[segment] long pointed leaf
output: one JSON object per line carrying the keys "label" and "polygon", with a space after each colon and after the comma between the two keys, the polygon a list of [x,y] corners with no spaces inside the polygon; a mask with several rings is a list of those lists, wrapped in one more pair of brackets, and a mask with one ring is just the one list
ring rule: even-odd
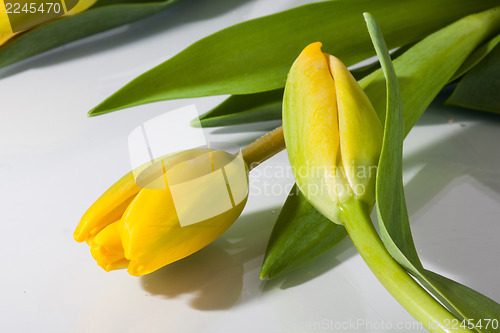
{"label": "long pointed leaf", "polygon": [[[206,113],[200,118],[202,127],[224,126],[257,122],[265,120],[277,120],[281,119],[281,105],[283,94],[283,89],[278,89],[267,92],[242,95],[232,95],[225,101],[218,106]],[[500,42],[500,34],[479,47],[470,54],[465,61],[455,73],[448,83],[452,82],[465,74],[475,66],[493,50]],[[379,68],[378,63],[352,71],[353,76],[359,80],[370,74]],[[401,48],[390,56],[393,59],[400,55],[399,50],[407,51],[407,48]],[[478,100],[492,88],[478,91]],[[478,108],[471,105],[468,106],[472,108]],[[483,110],[488,111],[499,112],[494,110]]]}
{"label": "long pointed leaf", "polygon": [[[289,272],[309,262],[333,247],[341,241],[348,233],[342,225],[333,223],[317,211],[305,198],[296,185],[295,185],[281,211],[270,238],[264,260],[261,270],[260,277],[271,279],[278,275]],[[300,247],[293,241],[294,239],[300,239]],[[294,265],[289,265],[291,260]]]}
{"label": "long pointed leaf", "polygon": [[[376,204],[379,223],[383,227],[380,231],[382,239],[391,255],[402,265],[411,271],[415,271],[415,266],[422,267],[412,239],[407,212],[403,188],[402,165],[404,131],[403,105],[402,98],[397,76],[381,33],[373,18],[367,17],[367,24],[382,67],[381,69],[386,80],[386,114],[383,146],[377,170],[376,191]],[[400,226],[407,221],[407,227]],[[394,233],[397,237],[393,238]]]}
{"label": "long pointed leaf", "polygon": [[278,89],[259,93],[243,95],[232,95],[222,103],[200,117],[198,123],[197,119],[193,122],[195,125],[199,124],[203,127],[225,126],[230,125],[242,124],[261,121],[281,119],[281,110],[283,94],[284,89]]}
{"label": "long pointed leaf", "polygon": [[[458,21],[429,36],[394,61],[394,65],[398,78],[402,97],[404,113],[404,130],[405,136],[415,124],[424,110],[420,106],[429,104],[452,77],[472,52],[479,46],[487,40],[498,33],[500,29],[500,10],[497,9],[469,16]],[[378,70],[363,79],[359,82],[369,97],[382,122],[384,121],[386,105],[385,96],[385,79],[382,71]]]}
{"label": "long pointed leaf", "polygon": [[500,43],[476,66],[472,69],[463,77],[450,97],[446,102],[446,104],[475,109],[498,113],[500,113]]}
{"label": "long pointed leaf", "polygon": [[[232,95],[219,105],[201,116],[200,118],[193,121],[194,126],[200,125],[203,127],[210,127],[243,124],[268,120],[279,120],[283,116],[281,111],[284,89],[280,89],[272,90],[258,93],[241,95]],[[380,67],[377,62],[351,71],[354,77],[358,80],[372,73]],[[401,47],[393,54],[394,58],[405,52],[409,48]]]}
{"label": "long pointed leaf", "polygon": [[[475,328],[480,332],[493,332],[492,326],[490,329],[476,328],[475,323],[480,319],[500,320],[500,305],[487,297],[469,288],[423,268],[414,245],[410,227],[404,195],[402,170],[404,129],[403,105],[398,85],[398,80],[381,33],[374,20],[367,19],[370,32],[374,40],[374,45],[377,51],[387,83],[387,107],[383,146],[377,171],[376,190],[376,203],[379,227],[383,242],[387,249],[396,260],[411,273],[458,318],[466,320],[465,325],[471,324],[471,328]],[[491,12],[483,14],[495,16]]]}
{"label": "long pointed leaf", "polygon": [[500,42],[500,36],[499,34],[482,45],[472,53],[452,77],[451,82],[459,78],[465,74],[474,67],[486,57]]}
{"label": "long pointed leaf", "polygon": [[284,86],[287,72],[296,56],[309,43],[321,40],[325,46],[324,51],[341,58],[346,65],[351,65],[374,54],[361,16],[362,12],[369,11],[377,15],[381,25],[387,33],[388,44],[392,47],[404,45],[421,38],[441,27],[467,14],[488,8],[497,4],[497,0],[469,1],[443,0],[383,0],[379,1],[365,0],[337,0],[310,4],[276,14],[235,25],[207,37],[193,44],[172,58],[138,77],[89,112],[93,116],[133,106],[163,100],[227,94],[246,94],[278,89]]}

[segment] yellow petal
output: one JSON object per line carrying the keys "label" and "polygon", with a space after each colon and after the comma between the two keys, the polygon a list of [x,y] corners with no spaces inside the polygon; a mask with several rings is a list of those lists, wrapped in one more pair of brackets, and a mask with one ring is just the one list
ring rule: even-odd
{"label": "yellow petal", "polygon": [[293,64],[286,83],[283,105],[283,128],[287,150],[297,184],[304,195],[318,211],[336,223],[341,223],[338,218],[340,206],[355,198],[374,203],[374,185],[376,173],[376,167],[380,153],[383,133],[381,124],[368,98],[347,69],[336,57],[321,53],[321,43],[313,43],[306,47]]}
{"label": "yellow petal", "polygon": [[337,99],[340,140],[340,147],[343,169],[348,180],[355,197],[365,199],[372,205],[374,199],[372,188],[376,173],[375,168],[378,162],[382,145],[383,128],[369,99],[350,72],[340,60],[330,55],[329,62],[332,75],[334,79]]}
{"label": "yellow petal", "polygon": [[93,238],[89,245],[91,253],[98,265],[107,271],[124,268],[128,267],[129,261],[125,258],[121,238],[120,229],[122,228],[123,222],[117,221],[104,228],[97,236]]}
{"label": "yellow petal", "polygon": [[115,221],[119,220],[129,204],[141,188],[136,184],[133,173],[129,172],[105,192],[101,196],[87,211],[83,216],[74,233],[74,239],[79,242],[88,241],[97,235],[104,228]]}
{"label": "yellow petal", "polygon": [[81,12],[87,9],[93,5],[98,1],[96,0],[78,0],[78,3],[70,10],[65,14],[65,16],[69,15],[73,15]]}
{"label": "yellow petal", "polygon": [[[244,197],[238,203],[235,194],[231,203],[227,185],[238,191],[234,186],[237,182],[225,182],[224,178],[219,178],[222,174],[221,168],[225,168],[227,179],[237,179],[236,174],[242,170],[223,163],[217,169],[217,164],[224,159],[224,155],[214,159],[219,153],[214,154],[210,153],[193,160],[177,165],[168,171],[166,175],[169,185],[168,189],[144,189],[140,192],[129,206],[123,216],[124,226],[122,230],[122,239],[126,258],[130,260],[128,271],[131,275],[140,276],[156,270],[168,264],[183,258],[199,250],[210,243],[222,234],[238,217],[241,213],[247,200],[248,188],[247,174],[244,172],[246,191]],[[208,213],[205,219],[181,225],[178,214],[186,214],[191,218],[201,219],[204,213]],[[198,167],[206,172],[206,163],[213,164],[212,172],[200,177],[197,171]],[[222,213],[212,217],[212,213],[222,207]],[[198,177],[192,180],[198,183],[196,187],[191,187],[191,177]],[[182,191],[178,186],[187,186],[188,191]],[[187,204],[174,203],[174,198]],[[190,214],[188,210],[195,212]]]}
{"label": "yellow petal", "polygon": [[336,200],[335,182],[339,143],[336,97],[334,80],[331,75],[327,59],[321,51],[321,43],[317,42],[307,46],[295,61],[289,73],[285,89],[283,105],[283,124],[286,146],[297,184],[308,200],[324,215],[333,219],[337,212],[333,204]]}
{"label": "yellow petal", "polygon": [[9,19],[4,2],[5,1],[0,1],[0,46],[4,43],[14,35],[11,28]]}
{"label": "yellow petal", "polygon": [[182,161],[189,160],[206,153],[210,149],[194,149],[191,150],[173,153],[160,157],[151,163],[147,163],[128,173],[106,191],[87,211],[82,218],[74,233],[74,239],[79,242],[89,241],[106,226],[115,221],[120,219],[126,208],[143,187],[155,187],[160,183],[159,189],[166,187],[163,177],[163,171]]}

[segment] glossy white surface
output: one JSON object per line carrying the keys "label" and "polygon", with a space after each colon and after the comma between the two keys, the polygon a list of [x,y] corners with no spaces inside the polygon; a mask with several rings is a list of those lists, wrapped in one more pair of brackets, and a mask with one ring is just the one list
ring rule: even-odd
{"label": "glossy white surface", "polygon": [[[130,169],[127,142],[129,133],[140,124],[167,111],[194,103],[200,111],[207,111],[225,98],[219,97],[171,101],[142,106],[95,118],[86,118],[86,112],[132,78],[170,57],[201,37],[238,22],[298,5],[304,1],[259,1],[187,0],[167,11],[145,20],[70,45],[0,71],[0,169],[2,173],[0,254],[2,263],[0,290],[0,324],[4,332],[317,332],[336,330],[341,325],[357,328],[357,332],[388,332],[403,324],[406,332],[422,332],[415,320],[379,285],[348,239],[314,262],[287,276],[266,282],[259,280],[260,267],[270,232],[286,196],[284,191],[273,191],[273,184],[288,185],[293,180],[277,173],[288,165],[286,153],[280,154],[252,173],[251,195],[243,215],[223,236],[206,248],[188,258],[142,278],[131,277],[125,271],[105,272],[95,264],[86,245],[74,242],[72,233],[82,214],[103,191]],[[432,105],[405,141],[405,188],[415,242],[425,266],[465,284],[500,302],[499,222],[500,208],[500,120],[498,116],[442,106],[440,102]],[[210,139],[217,141],[230,141],[242,145],[276,126],[277,122],[211,130]]]}

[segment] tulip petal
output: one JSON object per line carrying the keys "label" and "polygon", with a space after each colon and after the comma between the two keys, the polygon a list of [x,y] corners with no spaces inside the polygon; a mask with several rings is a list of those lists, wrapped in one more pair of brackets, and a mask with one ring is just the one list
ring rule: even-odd
{"label": "tulip petal", "polygon": [[136,276],[147,274],[164,266],[187,256],[199,250],[210,243],[222,234],[236,219],[243,209],[246,200],[231,210],[205,221],[183,227],[180,226],[169,190],[143,189],[129,207],[124,216],[125,223],[122,236],[126,258],[130,259],[129,274]]}
{"label": "tulip petal", "polygon": [[333,56],[329,56],[330,69],[334,79],[337,99],[338,115],[340,139],[340,147],[343,169],[355,197],[360,198],[366,198],[369,205],[375,201],[371,190],[374,186],[376,168],[382,144],[383,128],[370,101],[353,76],[341,61]]}
{"label": "tulip petal", "polygon": [[98,265],[107,271],[125,268],[128,266],[129,261],[125,258],[121,238],[120,230],[123,224],[121,221],[117,221],[112,223],[103,229],[97,236],[93,238],[89,245],[91,253]]}
{"label": "tulip petal", "polygon": [[336,170],[336,163],[339,146],[339,140],[335,86],[326,57],[321,51],[321,43],[317,42],[309,45],[304,49],[292,66],[290,71],[285,89],[283,105],[283,125],[286,145],[291,165],[295,168],[294,173],[297,184],[308,200],[323,214],[334,219],[336,213],[332,203],[336,201],[336,194],[333,186]]}
{"label": "tulip petal", "polygon": [[163,178],[164,169],[168,169],[177,163],[195,158],[208,152],[207,148],[196,149],[168,154],[154,160],[154,163],[147,163],[135,169],[123,177],[106,191],[87,211],[82,218],[74,233],[74,239],[79,242],[85,241],[89,242],[105,227],[111,223],[121,218],[127,207],[143,187],[154,188],[157,182],[163,183],[159,188],[165,188],[165,184]]}
{"label": "tulip petal", "polygon": [[[219,206],[228,194],[228,183],[222,178],[223,189],[214,191],[214,180],[207,178],[206,182],[198,183],[196,188],[190,187],[189,180],[194,176],[200,176],[195,170],[197,165],[207,163],[213,163],[215,170],[207,175],[192,180],[198,182],[211,175],[217,178],[217,171],[221,171],[222,165],[212,158],[220,154],[207,153],[193,160],[184,162],[171,168],[165,175],[168,180],[168,189],[142,189],[128,207],[122,217],[123,225],[121,236],[124,248],[125,257],[130,260],[128,271],[131,275],[138,276],[145,275],[173,262],[181,259],[199,250],[213,241],[223,233],[241,214],[247,199],[248,191],[242,201],[238,203],[229,201],[229,206],[216,216],[209,216],[200,222],[181,225],[178,214],[188,213],[185,208],[195,212],[197,216],[202,216],[210,206]],[[226,170],[227,179],[231,179],[242,170],[228,166]],[[170,190],[175,187],[186,185],[190,191],[181,192]],[[173,198],[178,194],[184,205],[174,202],[180,198]],[[245,183],[248,184],[247,174],[244,173]]]}
{"label": "tulip petal", "polygon": [[99,198],[87,211],[83,216],[74,232],[74,239],[78,242],[89,241],[107,226],[117,220],[119,220],[129,204],[141,188],[136,184],[133,173],[129,172],[105,192]]}

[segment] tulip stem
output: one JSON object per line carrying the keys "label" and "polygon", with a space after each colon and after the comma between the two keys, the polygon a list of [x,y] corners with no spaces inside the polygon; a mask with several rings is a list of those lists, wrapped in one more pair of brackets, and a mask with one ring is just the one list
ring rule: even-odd
{"label": "tulip stem", "polygon": [[268,133],[262,137],[258,139],[249,145],[242,149],[243,158],[247,164],[250,170],[257,166],[264,161],[285,149],[285,144],[283,132],[283,127],[280,126],[274,130]]}
{"label": "tulip stem", "polygon": [[352,241],[366,263],[380,282],[403,307],[427,329],[432,332],[473,332],[462,327],[451,327],[451,323],[461,322],[447,310],[435,299],[424,290],[393,258],[386,249],[376,230],[370,217],[370,209],[367,204],[356,200],[352,200],[341,206],[341,219]]}

